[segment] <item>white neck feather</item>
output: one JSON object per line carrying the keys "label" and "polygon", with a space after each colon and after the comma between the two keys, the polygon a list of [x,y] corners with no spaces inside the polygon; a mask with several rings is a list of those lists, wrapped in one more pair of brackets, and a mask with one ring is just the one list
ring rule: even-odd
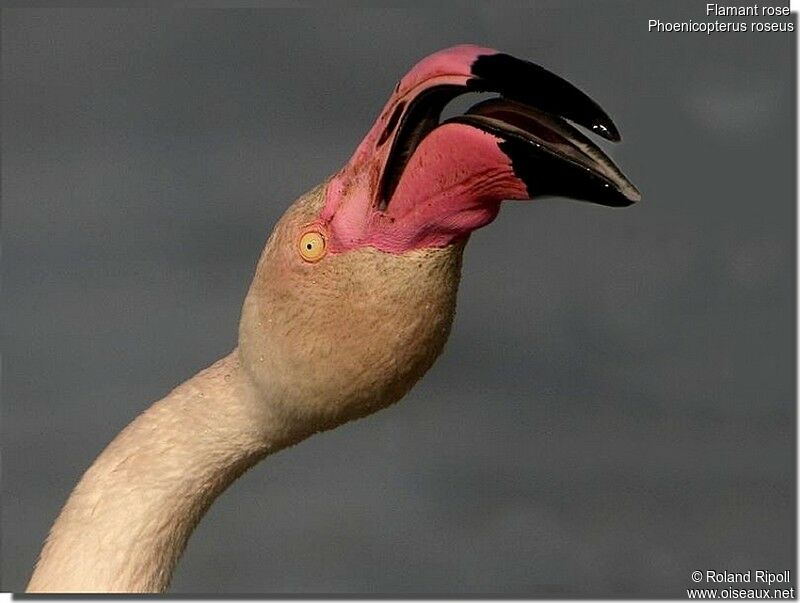
{"label": "white neck feather", "polygon": [[33,592],[161,592],[168,586],[173,569],[195,525],[218,495],[245,470],[267,455],[302,438],[256,391],[239,362],[237,349],[229,355],[189,380],[141,414],[114,439],[84,475],[53,526],[27,590]]}

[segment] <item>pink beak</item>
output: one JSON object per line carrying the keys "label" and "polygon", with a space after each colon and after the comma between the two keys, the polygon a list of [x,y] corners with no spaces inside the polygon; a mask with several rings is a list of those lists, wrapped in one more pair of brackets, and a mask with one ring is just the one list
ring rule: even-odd
{"label": "pink beak", "polygon": [[[413,248],[447,245],[494,220],[503,199],[526,199],[555,195],[617,207],[628,206],[641,198],[639,192],[604,153],[569,121],[610,141],[621,139],[613,122],[596,103],[570,83],[539,66],[487,48],[464,45],[440,51],[422,60],[401,80],[377,120],[346,166],[331,180],[321,220],[331,225],[333,250],[342,251],[360,245],[371,245],[388,251],[401,252]],[[462,114],[441,122],[442,111],[453,98],[468,92],[494,92],[500,96],[479,103]]]}

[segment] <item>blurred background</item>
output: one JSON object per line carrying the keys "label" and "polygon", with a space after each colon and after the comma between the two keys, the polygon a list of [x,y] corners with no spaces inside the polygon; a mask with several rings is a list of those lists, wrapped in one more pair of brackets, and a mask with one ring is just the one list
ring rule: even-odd
{"label": "blurred background", "polygon": [[399,79],[422,56],[454,44],[472,41],[537,62],[583,88],[614,117],[624,139],[609,152],[644,195],[641,204],[623,211],[557,199],[507,204],[494,224],[474,235],[466,253],[457,319],[444,356],[401,404],[269,457],[225,492],[193,535],[172,584],[177,593],[309,593],[684,597],[692,569],[784,571],[795,567],[794,230],[795,36],[782,33],[647,33],[647,20],[704,21],[704,2],[441,2],[411,10],[366,8],[334,3],[312,10],[166,10],[2,10],[2,155],[4,294],[2,587],[23,590],[47,531],[80,475],[115,434],[153,401],[234,347],[240,307],[258,255],[277,218],[296,197],[344,165]]}

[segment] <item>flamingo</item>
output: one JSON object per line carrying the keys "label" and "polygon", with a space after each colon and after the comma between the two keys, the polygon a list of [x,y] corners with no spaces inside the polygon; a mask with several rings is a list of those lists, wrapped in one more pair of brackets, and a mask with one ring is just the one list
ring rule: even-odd
{"label": "flamingo", "polygon": [[[503,200],[523,200],[555,195],[617,207],[628,206],[641,198],[635,187],[577,125],[613,142],[620,139],[615,125],[600,107],[572,84],[539,66],[489,48],[463,44],[423,58],[399,83],[369,132],[344,168],[294,202],[277,223],[258,262],[242,309],[237,348],[160,399],[123,429],[82,476],[50,531],[27,589],[30,593],[163,592],[192,531],[216,497],[243,472],[268,455],[317,433],[370,414],[397,401],[425,374],[443,349],[453,321],[463,252],[471,232],[492,222]],[[466,92],[490,92],[496,95],[447,120],[440,117],[446,104]]]}

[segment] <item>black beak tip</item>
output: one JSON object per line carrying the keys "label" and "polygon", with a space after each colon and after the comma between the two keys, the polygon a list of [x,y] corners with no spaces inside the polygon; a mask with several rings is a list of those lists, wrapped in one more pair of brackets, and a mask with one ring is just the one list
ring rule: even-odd
{"label": "black beak tip", "polygon": [[590,126],[591,131],[605,139],[614,142],[619,142],[621,139],[620,133],[609,117],[603,120],[598,120]]}
{"label": "black beak tip", "polygon": [[639,190],[622,175],[614,182],[597,172],[588,168],[579,166],[550,151],[545,147],[532,145],[528,142],[512,138],[499,143],[500,150],[509,158],[514,173],[526,186],[530,198],[559,196],[616,208],[627,207],[639,201],[641,197]]}
{"label": "black beak tip", "polygon": [[635,190],[635,194],[627,193],[628,194],[619,193],[616,198],[619,202],[607,204],[611,207],[628,207],[635,204],[641,200],[641,195],[638,190]]}
{"label": "black beak tip", "polygon": [[628,207],[640,201],[641,195],[639,191],[628,182],[622,189],[607,183],[598,186],[596,181],[592,184],[587,182],[561,194],[562,195],[576,200],[588,202],[612,208],[623,208]]}
{"label": "black beak tip", "polygon": [[641,193],[634,185],[625,179],[624,183],[615,186],[605,182],[600,189],[595,189],[594,193],[587,188],[585,200],[610,207],[628,207],[640,201],[641,199]]}
{"label": "black beak tip", "polygon": [[603,138],[613,142],[620,142],[620,134],[612,120],[598,104],[570,82],[534,63],[520,59],[504,53],[479,55],[471,66],[472,80],[467,83],[467,87],[478,90],[498,92],[505,97],[536,107],[551,114],[558,115],[585,127]]}

